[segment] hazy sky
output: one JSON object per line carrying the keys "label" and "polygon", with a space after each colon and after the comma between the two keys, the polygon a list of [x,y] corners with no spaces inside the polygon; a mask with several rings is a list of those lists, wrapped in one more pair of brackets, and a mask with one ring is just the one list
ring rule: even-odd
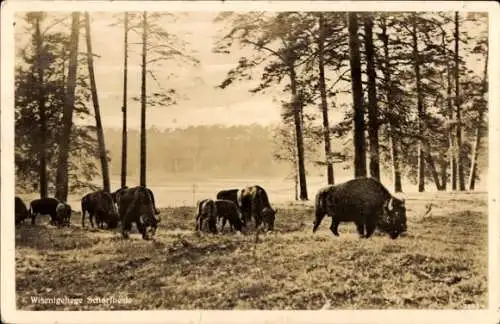
{"label": "hazy sky", "polygon": [[[249,53],[248,50],[238,50],[230,55],[225,55],[212,53],[214,41],[223,26],[213,22],[216,12],[186,12],[177,14],[176,22],[167,18],[163,24],[165,29],[188,43],[187,47],[200,62],[199,66],[192,66],[180,61],[168,61],[158,65],[150,66],[155,73],[158,81],[164,89],[173,88],[186,99],[179,99],[176,105],[165,107],[148,107],[147,122],[148,127],[153,125],[160,128],[169,127],[182,127],[199,124],[247,124],[256,123],[263,124],[278,123],[280,119],[280,103],[274,99],[289,99],[290,94],[281,92],[282,85],[265,94],[252,94],[247,91],[255,84],[237,83],[224,90],[214,88],[225,78],[229,69],[235,66],[240,57]],[[91,28],[93,52],[99,56],[95,61],[95,70],[103,123],[105,127],[121,127],[122,122],[121,113],[123,90],[123,26],[110,26],[114,22],[113,13],[93,12]],[[139,128],[140,104],[130,98],[140,96],[141,62],[140,54],[141,50],[140,35],[129,32],[130,51],[129,64],[128,104],[129,128]],[[148,90],[158,89],[156,81],[148,77]],[[86,51],[82,28],[82,35],[79,46],[81,52]],[[340,114],[330,111],[333,123],[341,118]],[[21,23],[16,25],[17,31],[21,31],[22,20],[16,19]],[[23,41],[29,39],[22,36]]]}

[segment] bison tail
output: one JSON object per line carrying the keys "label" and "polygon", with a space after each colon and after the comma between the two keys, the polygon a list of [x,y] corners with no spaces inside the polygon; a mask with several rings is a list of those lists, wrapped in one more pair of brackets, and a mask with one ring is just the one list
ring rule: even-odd
{"label": "bison tail", "polygon": [[316,196],[315,207],[315,219],[313,227],[313,233],[315,233],[320,225],[326,213],[325,207],[324,196],[321,192]]}

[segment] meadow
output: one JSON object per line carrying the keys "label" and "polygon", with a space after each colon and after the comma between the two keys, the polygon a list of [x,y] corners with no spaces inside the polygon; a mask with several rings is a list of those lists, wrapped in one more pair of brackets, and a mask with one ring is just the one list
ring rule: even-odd
{"label": "meadow", "polygon": [[[257,236],[253,234],[199,234],[194,232],[194,207],[181,206],[161,208],[161,222],[154,241],[145,241],[134,232],[129,240],[122,240],[118,232],[80,227],[81,215],[75,211],[70,228],[59,229],[48,225],[48,217],[42,217],[34,227],[27,221],[16,228],[16,272],[17,308],[24,310],[94,310],[125,309],[137,310],[156,309],[261,309],[265,310],[332,309],[487,309],[488,233],[487,193],[407,193],[406,198],[408,221],[408,234],[393,241],[379,232],[369,239],[359,239],[352,224],[340,224],[340,237],[335,237],[329,232],[330,219],[326,217],[317,233],[312,235],[313,203],[284,202],[273,204],[279,209],[274,232]],[[60,305],[31,303],[32,296],[45,297],[129,297],[130,304],[104,304]]]}

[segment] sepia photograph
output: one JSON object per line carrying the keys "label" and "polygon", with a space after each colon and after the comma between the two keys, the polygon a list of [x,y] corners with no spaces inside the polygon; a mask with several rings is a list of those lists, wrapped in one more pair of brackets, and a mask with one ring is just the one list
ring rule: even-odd
{"label": "sepia photograph", "polygon": [[[265,1],[159,2],[154,4],[131,2],[79,3],[36,3],[37,7],[9,2],[2,10],[2,68],[11,70],[2,80],[2,150],[2,264],[3,288],[12,286],[13,296],[2,294],[2,305],[8,304],[16,311],[295,311],[300,310],[341,311],[402,310],[410,311],[463,310],[497,315],[499,288],[491,292],[492,281],[498,285],[498,237],[497,184],[500,178],[489,164],[498,163],[498,113],[491,104],[492,75],[498,76],[498,49],[491,53],[493,17],[498,18],[498,7],[484,2],[469,7],[451,2],[441,8],[368,2],[343,6],[325,3]],[[294,322],[293,316],[280,315],[275,322]],[[9,54],[5,54],[5,38],[11,45]],[[308,322],[307,316],[295,319],[296,323]]]}

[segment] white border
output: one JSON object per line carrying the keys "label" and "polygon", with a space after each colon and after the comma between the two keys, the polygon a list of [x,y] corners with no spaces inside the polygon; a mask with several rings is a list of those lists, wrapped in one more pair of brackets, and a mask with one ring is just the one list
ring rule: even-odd
{"label": "white border", "polygon": [[[158,1],[154,2],[126,1],[8,1],[2,3],[1,18],[1,125],[1,215],[7,215],[1,218],[1,278],[0,313],[2,322],[15,323],[50,323],[57,322],[70,323],[87,322],[110,323],[162,323],[166,322],[185,323],[248,323],[252,322],[287,323],[407,323],[440,323],[444,322],[465,323],[476,321],[482,323],[497,323],[499,318],[498,313],[500,290],[498,272],[500,225],[498,218],[500,175],[499,165],[500,131],[499,109],[500,105],[500,84],[499,49],[500,33],[497,24],[500,19],[500,7],[493,1],[381,1],[237,1]],[[38,11],[44,11],[155,11],[284,11],[293,10],[316,11],[483,11],[489,12],[489,146],[489,173],[488,177],[489,195],[489,309],[481,311],[426,310],[292,311],[95,311],[75,312],[53,311],[17,311],[15,297],[15,269],[13,204],[14,188],[14,152],[13,148],[14,134],[14,78],[14,36],[13,19],[15,11]]]}

